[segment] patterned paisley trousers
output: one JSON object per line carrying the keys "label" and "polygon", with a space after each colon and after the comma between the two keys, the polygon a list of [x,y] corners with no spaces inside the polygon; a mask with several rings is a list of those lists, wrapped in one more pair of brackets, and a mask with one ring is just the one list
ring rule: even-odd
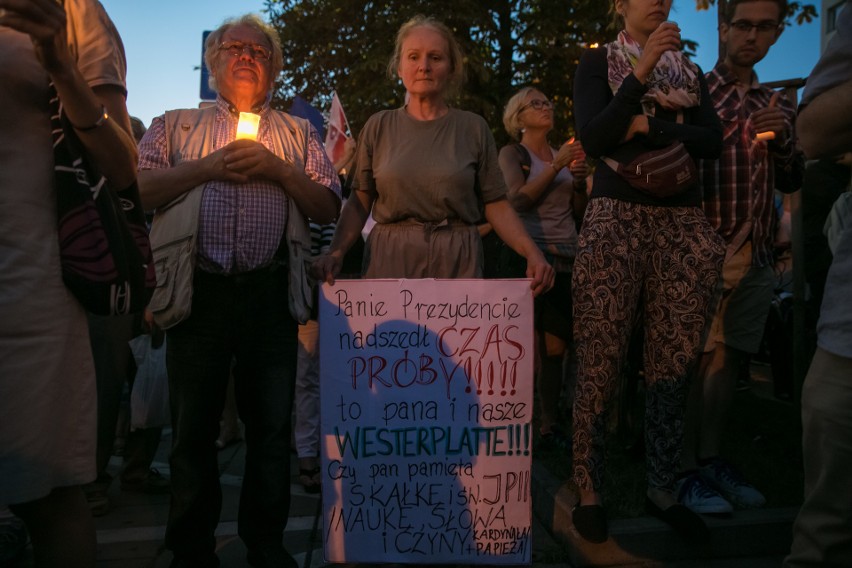
{"label": "patterned paisley trousers", "polygon": [[634,324],[641,322],[644,327],[643,357],[646,386],[645,440],[648,487],[671,490],[679,464],[683,434],[683,416],[688,387],[688,377],[699,354],[713,308],[724,255],[724,244],[698,207],[658,207],[599,197],[590,202],[578,241],[579,248],[573,272],[574,329],[578,362],[578,375],[573,416],[574,480],[582,490],[600,492],[604,457],[605,417],[625,358]]}

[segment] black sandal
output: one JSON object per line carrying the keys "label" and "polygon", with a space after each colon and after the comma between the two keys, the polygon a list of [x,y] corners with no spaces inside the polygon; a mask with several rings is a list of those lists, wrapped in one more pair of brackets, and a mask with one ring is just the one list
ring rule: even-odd
{"label": "black sandal", "polygon": [[682,504],[675,504],[670,506],[665,509],[662,509],[646,496],[645,503],[646,512],[668,524],[687,541],[693,544],[703,544],[709,541],[711,533],[699,514],[695,513]]}
{"label": "black sandal", "polygon": [[299,480],[306,493],[311,494],[316,494],[320,492],[321,488],[321,482],[319,474],[320,472],[320,466],[309,469],[299,469]]}
{"label": "black sandal", "polygon": [[577,531],[586,541],[597,544],[605,542],[608,538],[608,530],[606,514],[602,505],[576,505],[572,512],[572,519],[574,526]]}

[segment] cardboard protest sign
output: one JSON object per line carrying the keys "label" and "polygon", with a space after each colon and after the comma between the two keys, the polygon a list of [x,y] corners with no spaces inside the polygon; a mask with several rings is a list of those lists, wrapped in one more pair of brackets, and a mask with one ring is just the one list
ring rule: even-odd
{"label": "cardboard protest sign", "polygon": [[323,538],[327,562],[372,562],[496,564],[519,564],[531,562],[531,516],[530,485],[533,383],[533,301],[527,280],[354,280],[321,286],[319,314],[322,460]]}

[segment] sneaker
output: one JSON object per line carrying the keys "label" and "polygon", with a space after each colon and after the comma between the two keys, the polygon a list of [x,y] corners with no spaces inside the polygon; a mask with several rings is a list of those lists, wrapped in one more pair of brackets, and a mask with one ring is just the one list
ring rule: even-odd
{"label": "sneaker", "polygon": [[674,486],[678,502],[697,514],[730,514],[733,510],[732,505],[706,482],[698,472],[693,472],[679,479]]}
{"label": "sneaker", "polygon": [[728,501],[741,508],[758,508],[765,505],[766,499],[756,488],[745,480],[743,476],[726,461],[720,458],[713,458],[706,464],[700,467],[700,473],[703,478],[720,492]]}
{"label": "sneaker", "polygon": [[169,480],[163,477],[156,468],[149,469],[148,475],[144,478],[139,480],[128,480],[122,479],[121,484],[122,491],[145,493],[146,494],[169,494],[171,490]]}

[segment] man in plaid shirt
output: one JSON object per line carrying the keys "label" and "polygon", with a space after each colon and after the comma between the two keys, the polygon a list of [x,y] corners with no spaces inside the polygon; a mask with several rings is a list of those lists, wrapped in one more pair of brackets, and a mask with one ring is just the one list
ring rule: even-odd
{"label": "man in plaid shirt", "polygon": [[723,150],[719,161],[704,160],[699,164],[704,190],[703,206],[708,219],[727,242],[721,300],[709,332],[704,354],[700,358],[687,412],[685,441],[682,462],[684,472],[678,484],[678,500],[697,513],[731,513],[733,505],[743,508],[761,507],[766,499],[718,454],[739,370],[747,355],[758,351],[774,290],[773,245],[777,220],[774,200],[776,188],[790,188],[790,172],[797,160],[794,129],[795,109],[781,94],[759,84],[753,68],[768,52],[782,32],[787,9],[787,0],[731,0],[719,32],[727,54],[706,77],[709,90],[723,127]]}

